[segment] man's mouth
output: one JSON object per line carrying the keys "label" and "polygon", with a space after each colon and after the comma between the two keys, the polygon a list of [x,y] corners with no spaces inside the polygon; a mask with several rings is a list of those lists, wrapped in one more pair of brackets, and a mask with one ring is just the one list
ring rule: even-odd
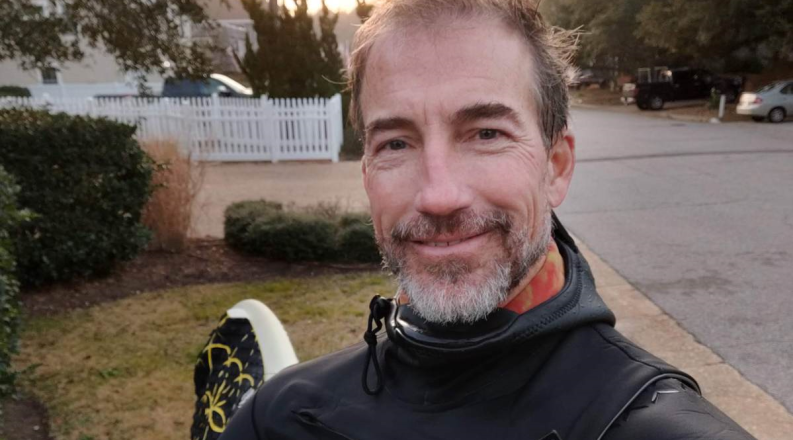
{"label": "man's mouth", "polygon": [[449,241],[444,242],[442,241],[419,241],[420,244],[436,247],[446,247],[455,245],[461,243],[468,239],[459,239],[461,240]]}
{"label": "man's mouth", "polygon": [[468,253],[472,253],[482,246],[489,231],[478,233],[471,235],[459,236],[445,236],[431,237],[410,241],[419,252],[427,256],[438,257],[447,256],[453,254]]}

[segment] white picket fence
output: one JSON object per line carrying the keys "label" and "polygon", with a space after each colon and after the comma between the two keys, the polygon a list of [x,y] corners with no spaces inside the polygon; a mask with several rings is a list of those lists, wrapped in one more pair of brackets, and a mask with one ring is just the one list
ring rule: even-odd
{"label": "white picket fence", "polygon": [[78,115],[101,116],[138,126],[136,135],[140,141],[166,139],[176,139],[195,158],[206,161],[250,161],[327,160],[337,162],[343,139],[342,104],[340,94],[329,98],[284,99],[222,98],[216,96],[205,98],[139,98],[81,99],[0,98],[0,108],[25,106]]}

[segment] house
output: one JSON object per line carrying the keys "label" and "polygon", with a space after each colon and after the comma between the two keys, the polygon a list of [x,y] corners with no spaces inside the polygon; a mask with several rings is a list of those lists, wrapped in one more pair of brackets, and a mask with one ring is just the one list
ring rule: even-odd
{"label": "house", "polygon": [[[62,63],[46,69],[24,70],[13,60],[0,61],[0,85],[26,86],[34,97],[68,97],[85,98],[100,95],[133,94],[139,90],[135,73],[126,73],[120,70],[114,58],[98,48],[94,49],[85,47],[84,51],[86,55],[82,61]],[[216,72],[230,74],[240,73],[232,55],[233,49],[242,55],[245,51],[245,35],[250,34],[253,42],[255,38],[252,28],[252,23],[239,0],[232,0],[227,3],[221,0],[209,0],[205,6],[207,15],[216,22],[216,26],[209,28],[194,28],[190,26],[184,26],[182,32],[185,38],[197,40],[212,39],[222,50],[212,55]],[[158,75],[148,75],[146,81],[147,85],[156,94],[161,90],[163,78]],[[45,12],[51,8],[49,0],[32,0],[41,5]]]}

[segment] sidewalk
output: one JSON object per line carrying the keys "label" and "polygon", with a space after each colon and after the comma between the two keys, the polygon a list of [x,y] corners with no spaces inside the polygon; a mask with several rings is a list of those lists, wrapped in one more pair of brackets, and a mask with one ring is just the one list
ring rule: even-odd
{"label": "sidewalk", "polygon": [[[642,347],[695,377],[709,400],[760,440],[793,440],[793,416],[776,400],[746,379],[741,374],[708,348],[701,344],[690,334],[596,255],[583,243],[578,244],[592,267],[599,292],[617,316],[617,329]],[[264,198],[285,203],[293,202],[299,205],[315,204],[321,201],[337,202],[344,208],[363,211],[369,207],[362,185],[359,162],[341,162],[336,164],[320,163],[242,164],[213,164],[206,169],[205,184],[199,199],[200,217],[197,221],[195,235],[219,237],[223,235],[223,209],[234,201]]]}
{"label": "sidewalk", "polygon": [[585,244],[578,242],[579,246],[592,268],[599,293],[617,316],[617,329],[627,337],[650,352],[693,376],[699,383],[706,398],[737,422],[759,440],[793,440],[793,416],[777,401],[758,387],[750,382],[711,350],[697,341],[677,323],[597,256]]}

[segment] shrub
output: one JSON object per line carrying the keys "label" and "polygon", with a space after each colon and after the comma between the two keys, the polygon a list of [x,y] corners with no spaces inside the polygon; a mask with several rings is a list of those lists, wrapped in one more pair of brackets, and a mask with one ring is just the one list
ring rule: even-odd
{"label": "shrub", "polygon": [[324,201],[316,204],[307,206],[300,209],[300,211],[308,215],[335,221],[343,211],[341,204],[338,201],[334,202],[324,202]]}
{"label": "shrub", "polygon": [[154,233],[149,248],[174,252],[180,252],[184,250],[192,229],[194,209],[196,200],[203,181],[205,167],[183,152],[178,143],[172,140],[143,142],[142,146],[156,164],[152,182],[153,192],[143,211],[142,222]]}
{"label": "shrub", "polygon": [[230,205],[225,209],[224,216],[224,235],[225,239],[231,246],[239,249],[246,250],[246,246],[247,240],[246,235],[250,227],[257,219],[271,215],[271,214],[283,211],[283,205],[279,203],[262,200],[238,202]]}
{"label": "shrub", "polygon": [[230,246],[249,253],[287,261],[321,261],[336,260],[362,262],[378,262],[380,259],[369,216],[362,213],[351,213],[341,214],[337,204],[321,204],[296,210],[286,210],[281,204],[260,200],[235,203],[227,208],[225,214],[225,239]]}
{"label": "shrub", "polygon": [[714,110],[719,108],[720,102],[721,93],[716,90],[714,87],[711,91],[707,106],[709,110]]}
{"label": "shrub", "polygon": [[381,257],[376,242],[372,226],[364,223],[352,223],[347,227],[342,229],[338,236],[338,252],[341,258],[347,261],[377,263],[381,261]]}
{"label": "shrub", "polygon": [[368,214],[360,213],[347,213],[340,216],[339,220],[339,224],[340,228],[347,228],[351,226],[358,225],[363,225],[371,228],[371,219]]}
{"label": "shrub", "polygon": [[30,97],[31,95],[30,90],[24,87],[14,86],[0,86],[0,97]]}
{"label": "shrub", "polygon": [[336,225],[327,219],[301,214],[281,212],[264,216],[256,220],[250,227],[245,235],[245,246],[246,250],[274,259],[288,261],[320,261],[332,259],[335,255],[335,245]]}
{"label": "shrub", "polygon": [[151,161],[133,138],[135,127],[101,118],[92,118],[28,109],[0,110],[0,163],[16,178],[22,189],[18,197],[19,206],[29,209],[37,214],[36,218],[22,226],[16,241],[19,280],[25,285],[38,285],[48,282],[108,272],[116,262],[132,259],[146,244],[150,234],[140,221],[142,210],[149,196],[152,171]]}
{"label": "shrub", "polygon": [[15,375],[10,366],[10,358],[16,351],[19,304],[17,298],[18,286],[14,276],[15,264],[13,249],[13,237],[20,222],[27,217],[26,213],[17,209],[16,198],[19,188],[14,182],[11,176],[0,167],[0,397],[7,395],[12,390]]}

